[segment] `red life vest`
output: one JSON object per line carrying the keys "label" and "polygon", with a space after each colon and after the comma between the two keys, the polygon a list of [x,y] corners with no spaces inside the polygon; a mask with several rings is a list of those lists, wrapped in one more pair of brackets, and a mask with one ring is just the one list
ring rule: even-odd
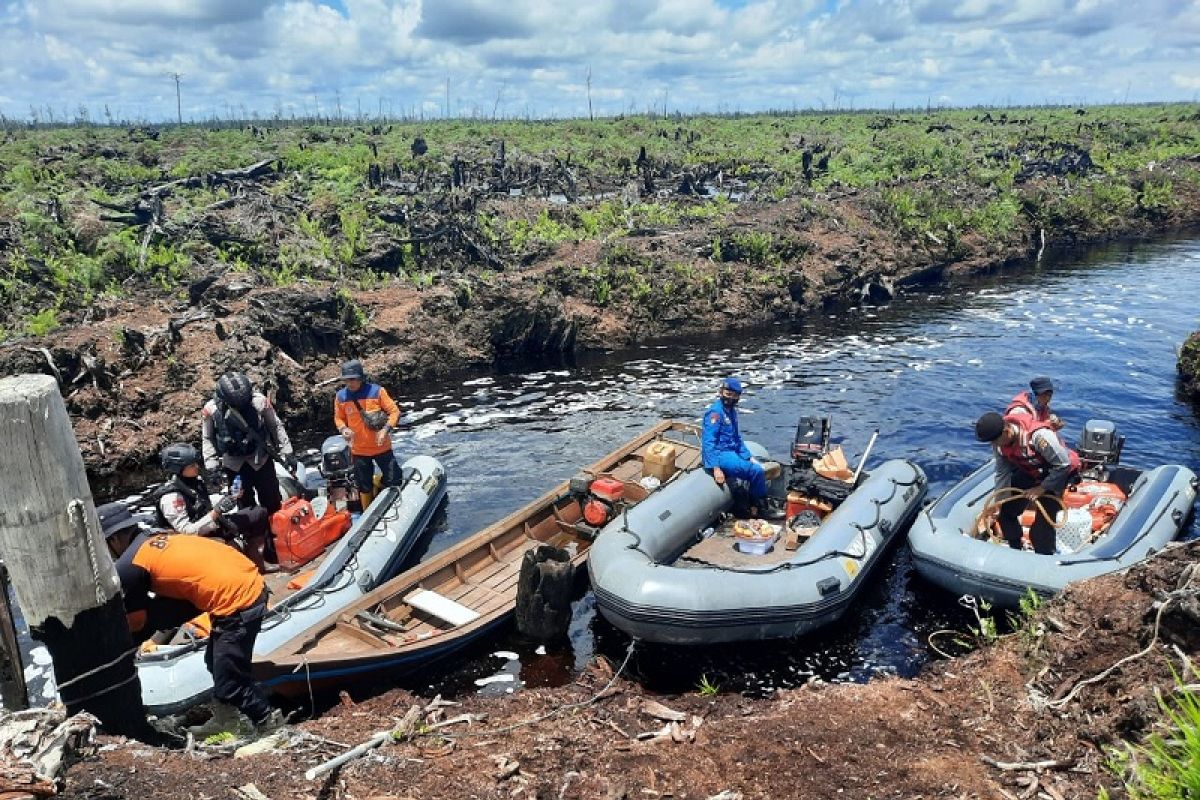
{"label": "red life vest", "polygon": [[1012,415],[1015,411],[1020,410],[1024,411],[1031,417],[1039,421],[1044,422],[1049,421],[1049,409],[1039,407],[1032,401],[1027,393],[1023,391],[1015,395],[1009,403],[1004,412],[1004,416]]}
{"label": "red life vest", "polygon": [[[1051,423],[1038,420],[1032,415],[1022,413],[1004,415],[1004,423],[1017,425],[1019,432],[1018,437],[1011,443],[999,448],[1000,454],[1016,467],[1027,474],[1039,479],[1044,476],[1047,465],[1046,461],[1032,444],[1033,433],[1044,429],[1054,432]],[[1077,453],[1067,447],[1072,471],[1078,471],[1082,465]]]}

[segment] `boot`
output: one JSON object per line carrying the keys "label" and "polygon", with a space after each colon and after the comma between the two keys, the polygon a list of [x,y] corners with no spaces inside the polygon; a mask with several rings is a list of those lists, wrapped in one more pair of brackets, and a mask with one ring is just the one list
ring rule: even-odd
{"label": "boot", "polygon": [[274,733],[285,726],[287,721],[280,709],[274,709],[263,719],[254,723],[254,730],[256,737],[260,738],[268,736]]}
{"label": "boot", "polygon": [[362,512],[365,511],[372,501],[375,494],[373,491],[365,491],[359,490],[359,500]]}
{"label": "boot", "polygon": [[243,717],[238,709],[231,705],[220,701],[213,701],[212,706],[212,717],[202,725],[189,727],[188,731],[197,739],[202,741],[209,737],[225,733],[229,733],[239,738],[246,736],[253,732],[253,726]]}
{"label": "boot", "polygon": [[752,513],[758,518],[769,521],[782,520],[785,516],[785,510],[779,502],[772,498],[768,497],[763,497],[755,501],[755,507]]}

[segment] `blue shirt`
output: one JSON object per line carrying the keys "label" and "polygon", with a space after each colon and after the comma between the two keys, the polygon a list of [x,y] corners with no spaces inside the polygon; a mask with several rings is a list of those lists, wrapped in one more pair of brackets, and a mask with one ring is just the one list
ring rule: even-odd
{"label": "blue shirt", "polygon": [[718,397],[705,411],[702,428],[702,458],[704,468],[709,469],[717,467],[720,454],[724,452],[732,452],[744,459],[751,459],[751,454],[740,436],[738,419],[736,408],[727,409]]}

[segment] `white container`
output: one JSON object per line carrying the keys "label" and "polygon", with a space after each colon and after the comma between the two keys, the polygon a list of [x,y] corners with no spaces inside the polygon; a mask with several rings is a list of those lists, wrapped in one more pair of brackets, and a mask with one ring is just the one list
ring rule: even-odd
{"label": "white container", "polygon": [[779,536],[776,534],[768,538],[757,540],[753,540],[737,538],[735,541],[735,546],[741,553],[761,555],[770,551],[773,546],[778,540]]}

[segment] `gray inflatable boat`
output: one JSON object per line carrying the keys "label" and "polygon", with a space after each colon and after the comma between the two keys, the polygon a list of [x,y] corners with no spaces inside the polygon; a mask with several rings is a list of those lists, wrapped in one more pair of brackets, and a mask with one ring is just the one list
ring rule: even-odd
{"label": "gray inflatable boat", "polygon": [[[1043,596],[1054,595],[1069,583],[1125,569],[1155,553],[1179,535],[1191,513],[1197,490],[1197,475],[1182,465],[1164,465],[1145,471],[1116,466],[1121,444],[1110,423],[1092,422],[1086,427],[1080,453],[1085,463],[1083,490],[1097,486],[1118,486],[1125,497],[1119,510],[1107,525],[1093,534],[1085,528],[1084,536],[1068,536],[1065,523],[1056,536],[1059,552],[1052,555],[1014,549],[1001,542],[975,538],[976,520],[995,487],[994,462],[990,461],[966,477],[919,515],[908,536],[916,571],[927,580],[957,595],[971,595],[1003,608],[1015,608],[1030,589]],[[1098,450],[1087,446],[1088,438],[1111,442]]]}
{"label": "gray inflatable boat", "polygon": [[733,495],[699,467],[676,475],[650,496],[603,528],[591,550],[588,570],[600,612],[609,622],[635,638],[667,644],[704,644],[798,636],[838,620],[918,510],[926,491],[926,477],[919,467],[907,461],[891,459],[872,471],[821,523],[797,550],[787,550],[780,541],[763,554],[737,552],[734,539],[713,534],[710,530],[733,505]]}
{"label": "gray inflatable boat", "polygon": [[[255,643],[254,656],[261,656],[322,619],[335,616],[351,603],[398,573],[446,494],[446,473],[439,460],[420,454],[403,462],[404,485],[383,489],[350,530],[328,550],[304,588],[271,605]],[[206,639],[193,643],[164,646],[138,657],[137,666],[146,712],[157,715],[177,713],[209,698],[213,683],[204,661]]]}

